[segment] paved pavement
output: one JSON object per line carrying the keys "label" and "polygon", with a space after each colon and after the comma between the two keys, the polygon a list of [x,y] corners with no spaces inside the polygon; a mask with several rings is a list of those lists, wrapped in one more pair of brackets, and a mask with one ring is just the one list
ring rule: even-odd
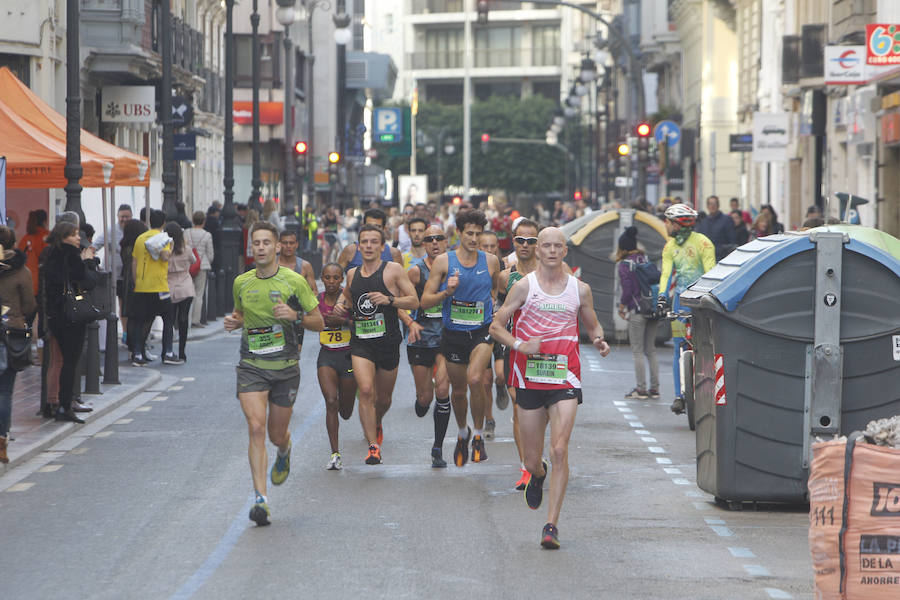
{"label": "paved pavement", "polygon": [[[0,553],[5,595],[27,598],[214,598],[281,597],[454,598],[476,595],[494,598],[715,599],[812,598],[812,571],[807,544],[807,517],[804,506],[740,512],[726,511],[695,486],[694,442],[685,420],[667,410],[672,387],[667,348],[661,352],[664,399],[656,401],[624,401],[621,396],[633,386],[630,351],[620,346],[606,359],[584,346],[586,392],[570,447],[571,478],[559,525],[563,547],[555,552],[541,550],[538,541],[546,510],[530,511],[512,486],[519,474],[508,411],[495,411],[498,438],[488,442],[488,462],[436,471],[430,468],[431,415],[418,420],[412,411],[413,387],[407,364],[402,361],[392,409],[385,418],[384,466],[363,465],[366,445],[356,417],[340,422],[344,472],[324,471],[329,453],[322,400],[313,375],[317,347],[308,340],[302,355],[303,380],[294,413],[292,474],[283,486],[269,488],[273,525],[259,529],[247,520],[251,487],[246,457],[246,425],[233,394],[238,336],[219,333],[188,345],[188,365],[160,368],[161,378],[143,392],[0,477],[0,524],[6,549]],[[449,457],[454,441],[451,435],[443,448]]]}

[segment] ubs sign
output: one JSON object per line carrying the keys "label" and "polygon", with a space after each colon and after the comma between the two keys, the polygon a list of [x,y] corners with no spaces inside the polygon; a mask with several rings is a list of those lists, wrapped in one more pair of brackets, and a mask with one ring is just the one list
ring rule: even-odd
{"label": "ubs sign", "polygon": [[156,121],[155,98],[155,86],[107,86],[102,89],[102,104],[101,119],[106,122],[135,123],[152,123]]}

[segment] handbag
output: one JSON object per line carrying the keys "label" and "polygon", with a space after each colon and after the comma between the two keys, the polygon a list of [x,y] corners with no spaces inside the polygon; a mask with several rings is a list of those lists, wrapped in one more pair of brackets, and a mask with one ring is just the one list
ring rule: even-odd
{"label": "handbag", "polygon": [[76,291],[71,284],[67,273],[66,282],[63,294],[64,300],[64,317],[68,323],[81,324],[89,323],[98,319],[101,317],[101,313],[91,302],[88,296],[80,291]]}
{"label": "handbag", "polygon": [[17,372],[21,371],[32,365],[31,358],[31,331],[28,329],[21,329],[4,325],[0,330],[0,334],[6,353],[7,368]]}
{"label": "handbag", "polygon": [[201,269],[201,260],[198,252],[196,248],[192,248],[192,250],[195,260],[189,267],[189,273],[191,277],[196,277],[199,273]]}

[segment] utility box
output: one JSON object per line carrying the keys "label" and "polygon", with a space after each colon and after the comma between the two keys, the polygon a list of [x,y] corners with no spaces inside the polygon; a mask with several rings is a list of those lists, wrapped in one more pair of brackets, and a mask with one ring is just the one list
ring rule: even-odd
{"label": "utility box", "polygon": [[698,487],[729,503],[750,501],[806,503],[811,444],[817,435],[826,438],[863,429],[870,420],[900,414],[900,256],[889,253],[897,240],[881,247],[858,240],[871,236],[871,229],[859,227],[835,232],[824,227],[804,234],[776,235],[758,239],[737,249],[680,295],[682,304],[692,309],[697,471]]}

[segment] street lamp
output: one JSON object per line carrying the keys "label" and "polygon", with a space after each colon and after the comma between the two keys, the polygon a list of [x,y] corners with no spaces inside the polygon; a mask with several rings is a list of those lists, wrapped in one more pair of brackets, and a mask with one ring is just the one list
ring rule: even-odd
{"label": "street lamp", "polygon": [[83,174],[83,168],[81,164],[80,143],[81,118],[80,75],[80,49],[79,26],[80,0],[67,0],[67,52],[66,143],[66,163],[64,172],[67,182],[65,187],[66,197],[66,210],[77,212],[83,221],[84,217],[81,206],[81,197],[82,187],[79,182]]}
{"label": "street lamp", "polygon": [[293,116],[294,79],[292,75],[292,46],[290,38],[290,28],[295,19],[295,0],[277,0],[276,20],[283,27],[284,35],[285,70],[283,89],[284,93],[284,116],[283,120],[284,138],[284,163],[282,211],[285,215],[285,228],[290,231],[297,231],[298,225],[294,207],[293,170],[293,164],[294,160],[292,147],[294,135]]}
{"label": "street lamp", "polygon": [[[220,268],[209,272],[211,276],[208,280],[209,297],[216,297],[216,289],[231,290],[241,255],[241,242],[242,236],[240,220],[234,206],[234,151],[233,118],[234,56],[233,11],[235,0],[225,0],[226,14],[225,53],[225,94],[224,157],[224,200],[221,217],[222,227],[221,248],[216,248],[216,262]],[[231,293],[224,293],[215,304],[215,312],[231,312],[233,305],[233,298]],[[208,318],[213,321],[217,315],[209,314]],[[218,278],[224,279],[223,285],[219,285]],[[220,249],[223,258],[218,258]]]}
{"label": "street lamp", "polygon": [[259,96],[261,84],[260,62],[259,29],[260,16],[258,12],[258,0],[253,0],[251,17],[252,35],[251,43],[252,51],[252,170],[252,189],[249,201],[252,208],[259,201],[261,184],[260,166],[260,133]]}
{"label": "street lamp", "polygon": [[[346,137],[344,132],[346,117],[346,46],[352,39],[352,33],[349,28],[351,21],[351,17],[346,11],[346,0],[337,0],[336,13],[332,18],[335,26],[334,39],[337,46],[337,100],[336,123],[336,146],[341,156],[346,156]],[[336,206],[336,189],[338,184],[334,183],[331,188],[331,205]]]}

